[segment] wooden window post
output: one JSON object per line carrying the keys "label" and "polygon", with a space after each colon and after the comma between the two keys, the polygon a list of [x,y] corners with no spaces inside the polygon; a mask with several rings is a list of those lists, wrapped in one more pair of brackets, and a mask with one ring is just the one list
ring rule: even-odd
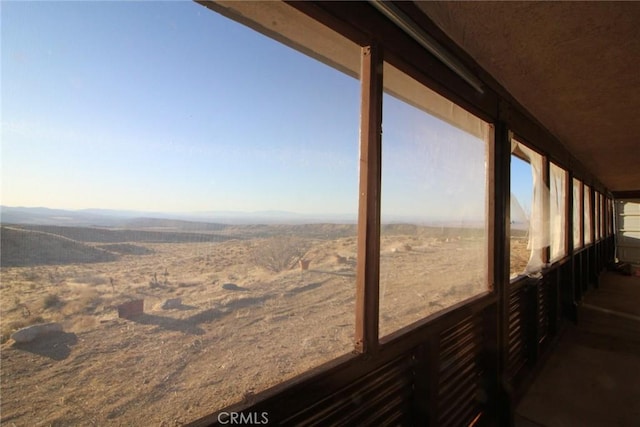
{"label": "wooden window post", "polygon": [[378,346],[379,316],[379,268],[380,222],[381,169],[383,69],[383,58],[380,46],[376,44],[362,47],[361,70],[361,108],[359,178],[358,247],[356,290],[356,327],[355,348],[358,353],[376,353]]}

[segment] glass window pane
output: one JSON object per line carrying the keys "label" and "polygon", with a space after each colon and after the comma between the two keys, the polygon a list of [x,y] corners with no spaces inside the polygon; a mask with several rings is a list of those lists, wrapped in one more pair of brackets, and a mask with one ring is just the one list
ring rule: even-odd
{"label": "glass window pane", "polygon": [[531,209],[533,197],[533,172],[530,163],[515,155],[511,155],[511,180],[510,203],[510,278],[513,279],[524,273],[530,258],[531,252],[528,247],[531,213]]}
{"label": "glass window pane", "polygon": [[[382,196],[381,208],[382,218],[380,265],[380,335],[384,336],[400,328],[463,300],[487,290],[487,229],[486,225],[487,193],[487,149],[491,132],[489,125],[461,109],[388,64],[384,64],[385,92],[383,103]],[[458,113],[448,115],[452,110]]]}
{"label": "glass window pane", "polygon": [[600,192],[599,195],[599,215],[600,213],[599,220],[599,237],[601,241],[605,236],[606,232],[605,231],[606,213],[605,208],[605,202],[604,197]]}
{"label": "glass window pane", "polygon": [[[194,2],[10,2],[2,5],[2,78],[3,88],[2,165],[3,205],[35,207],[2,212],[21,224],[2,236],[2,289],[0,309],[3,341],[22,326],[55,321],[63,331],[2,349],[2,417],[22,425],[182,425],[352,351],[355,326],[354,308],[358,187],[360,82],[346,66],[339,70],[226,18]],[[334,64],[359,64],[360,47],[316,24],[313,43],[323,39],[328,51],[341,52]],[[283,3],[255,2],[250,7],[277,7],[299,13]],[[268,20],[287,19],[275,13]],[[34,209],[40,205],[59,210]]]}
{"label": "glass window pane", "polygon": [[609,217],[608,202],[609,202],[608,198],[604,195],[602,195],[602,219],[601,217],[602,225],[602,238],[605,239],[609,236]]}
{"label": "glass window pane", "polygon": [[611,200],[607,197],[605,195],[604,200],[604,206],[606,218],[604,226],[604,237],[608,237],[611,236]]}
{"label": "glass window pane", "polygon": [[613,221],[613,213],[611,209],[611,201],[612,200],[607,197],[605,197],[604,201],[604,205],[605,211],[607,215],[607,219],[605,223],[605,237],[607,237],[611,236],[611,232]]}
{"label": "glass window pane", "polygon": [[599,240],[602,240],[605,236],[606,233],[605,228],[606,215],[605,206],[604,195],[600,193],[598,193],[599,197]]}
{"label": "glass window pane", "polygon": [[600,194],[596,191],[594,190],[594,214],[595,236],[595,242],[599,241],[601,237],[600,232],[601,228],[600,227],[600,206],[601,208],[600,199]]}

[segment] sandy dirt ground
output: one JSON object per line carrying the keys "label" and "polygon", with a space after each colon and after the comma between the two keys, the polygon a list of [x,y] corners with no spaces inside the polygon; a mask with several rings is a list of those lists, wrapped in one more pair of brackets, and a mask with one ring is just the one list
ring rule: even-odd
{"label": "sandy dirt ground", "polygon": [[[268,244],[270,237],[199,243],[131,243],[137,254],[126,254],[113,262],[2,268],[0,309],[3,340],[1,351],[1,424],[5,426],[120,425],[170,426],[188,423],[353,350],[356,255],[355,236],[330,239],[305,239],[303,257],[311,262],[305,271],[298,264],[277,273],[262,265],[255,249]],[[484,239],[462,235],[442,237],[420,234],[384,234],[381,244],[381,336],[386,334],[485,290]],[[18,327],[43,321],[61,322],[65,331],[17,345],[8,335]],[[144,299],[144,314],[132,319],[118,318],[117,305],[137,298]],[[168,309],[161,308],[168,298],[181,298],[181,305]]]}

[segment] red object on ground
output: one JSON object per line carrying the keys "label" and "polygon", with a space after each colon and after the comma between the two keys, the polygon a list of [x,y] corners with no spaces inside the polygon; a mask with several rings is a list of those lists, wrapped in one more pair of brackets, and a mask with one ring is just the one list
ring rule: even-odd
{"label": "red object on ground", "polygon": [[133,318],[140,315],[144,314],[144,302],[143,298],[138,300],[135,300],[122,304],[118,306],[118,314],[119,318]]}

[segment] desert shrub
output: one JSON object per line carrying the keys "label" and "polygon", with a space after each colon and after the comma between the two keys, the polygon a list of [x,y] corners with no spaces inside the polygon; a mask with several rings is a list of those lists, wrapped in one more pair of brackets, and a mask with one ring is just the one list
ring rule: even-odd
{"label": "desert shrub", "polygon": [[77,332],[81,332],[86,331],[92,329],[97,325],[97,321],[95,316],[85,315],[78,315],[65,322],[65,330],[68,328],[69,331]]}
{"label": "desert shrub", "polygon": [[43,307],[46,309],[56,307],[60,305],[62,301],[61,300],[59,296],[55,294],[48,294],[44,297],[43,302]]}
{"label": "desert shrub", "polygon": [[48,280],[50,285],[58,285],[64,283],[66,279],[65,275],[56,267],[53,269],[48,270],[47,274]]}
{"label": "desert shrub", "polygon": [[158,279],[158,274],[154,271],[152,278],[149,282],[149,285],[151,289],[163,288],[169,287],[170,283],[168,279],[169,275],[168,271],[165,267],[164,273],[160,273],[162,274],[160,275],[164,277],[163,281]]}
{"label": "desert shrub", "polygon": [[94,313],[98,307],[103,304],[103,300],[98,292],[94,288],[86,287],[88,288],[81,289],[76,298],[70,301],[65,301],[64,308],[60,311],[65,315],[73,315],[83,313]]}
{"label": "desert shrub", "polygon": [[103,276],[98,274],[88,273],[83,273],[78,275],[73,279],[76,283],[80,283],[94,286],[103,285],[109,283],[109,279]]}
{"label": "desert shrub", "polygon": [[251,249],[250,255],[250,259],[254,264],[277,273],[292,268],[304,255],[308,250],[310,245],[309,242],[301,238],[292,236],[280,236],[265,240]]}
{"label": "desert shrub", "polygon": [[22,272],[22,277],[25,281],[36,282],[40,280],[41,280],[41,276],[35,269],[31,268]]}
{"label": "desert shrub", "polygon": [[162,287],[162,285],[160,281],[158,280],[157,273],[155,273],[154,271],[153,276],[149,283],[150,288],[155,289]]}
{"label": "desert shrub", "polygon": [[176,285],[180,288],[194,287],[199,285],[201,283],[199,282],[180,282]]}

